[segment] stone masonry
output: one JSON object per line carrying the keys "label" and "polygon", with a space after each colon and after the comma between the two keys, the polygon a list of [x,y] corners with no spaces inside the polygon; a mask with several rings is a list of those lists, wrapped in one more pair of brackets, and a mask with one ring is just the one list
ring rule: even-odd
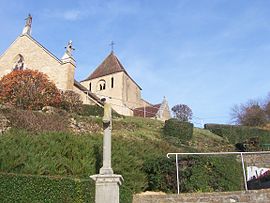
{"label": "stone masonry", "polygon": [[230,192],[226,192],[204,193],[186,193],[177,195],[177,194],[143,194],[138,194],[133,196],[133,203],[189,203],[194,202],[225,203],[234,202],[257,203],[266,203],[270,202],[270,189],[265,190],[242,191]]}

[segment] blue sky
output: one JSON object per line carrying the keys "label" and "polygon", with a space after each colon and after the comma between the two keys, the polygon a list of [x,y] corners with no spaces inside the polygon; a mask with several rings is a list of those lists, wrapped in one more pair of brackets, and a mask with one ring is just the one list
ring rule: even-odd
{"label": "blue sky", "polygon": [[115,41],[115,53],[135,81],[143,88],[142,97],[153,103],[159,103],[165,95],[171,107],[176,104],[186,104],[192,108],[196,123],[230,123],[230,110],[233,105],[245,102],[249,99],[260,99],[265,97],[269,94],[270,56],[270,0],[140,0],[114,0],[110,1],[90,0],[48,0],[44,1],[30,0],[20,0],[16,1],[0,0],[0,19],[1,24],[0,41],[0,54],[4,51],[21,32],[27,15],[31,13],[33,17],[32,36],[53,53],[60,58],[63,54],[66,43],[71,39],[75,48],[74,56],[77,62],[76,79],[81,80],[86,78],[102,61],[110,52],[110,41]]}

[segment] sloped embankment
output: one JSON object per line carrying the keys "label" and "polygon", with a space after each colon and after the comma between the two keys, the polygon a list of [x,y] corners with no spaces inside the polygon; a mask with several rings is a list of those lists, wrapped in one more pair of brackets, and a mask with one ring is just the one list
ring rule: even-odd
{"label": "sloped embankment", "polygon": [[[96,174],[101,166],[102,162],[102,125],[101,118],[95,117],[87,117],[68,114],[64,112],[50,115],[40,112],[33,112],[14,110],[5,110],[1,113],[6,116],[10,122],[11,129],[0,136],[0,173],[8,173],[52,177],[56,176],[66,178],[66,177],[91,181],[89,175]],[[225,141],[194,131],[194,135],[191,141],[185,145],[177,147],[169,143],[163,139],[162,134],[163,123],[155,120],[128,117],[114,119],[113,122],[112,166],[115,173],[123,175],[125,181],[121,189],[121,202],[126,203],[131,202],[133,194],[149,189],[151,172],[149,173],[146,169],[153,160],[166,159],[171,167],[175,168],[173,159],[167,160],[166,153],[170,152],[195,151],[216,151],[210,149],[218,144],[228,146]],[[20,184],[22,188],[26,183],[16,181],[16,177],[12,182],[9,178],[8,184]],[[174,192],[165,185],[166,191]],[[162,179],[159,179],[163,186],[166,182]],[[200,167],[204,168],[210,165],[202,164]],[[90,189],[91,195],[94,196],[94,190]],[[207,146],[200,144],[202,142],[207,142]],[[164,175],[162,170],[157,173]],[[36,194],[34,198],[39,198]],[[163,165],[164,161],[159,164]]]}

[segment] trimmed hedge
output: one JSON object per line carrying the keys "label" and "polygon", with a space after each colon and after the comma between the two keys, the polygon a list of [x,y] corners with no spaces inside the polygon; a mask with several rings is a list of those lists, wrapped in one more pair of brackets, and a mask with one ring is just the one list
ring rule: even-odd
{"label": "trimmed hedge", "polygon": [[[178,159],[179,168],[180,192],[204,192],[237,191],[243,189],[243,178],[241,164],[237,162],[236,157],[230,156],[217,157],[211,156],[183,156]],[[176,174],[175,159],[173,157],[169,159],[164,156],[160,157],[155,157],[151,159],[146,161],[143,165],[143,169],[147,175],[148,181],[148,185],[146,186],[146,190],[155,191],[161,191],[169,193],[175,193],[177,190]]]}
{"label": "trimmed hedge", "polygon": [[62,202],[71,203],[81,203],[85,202],[94,203],[94,196],[95,186],[93,181],[89,179],[78,179],[58,177],[41,176],[23,175],[0,173],[0,202],[4,203],[11,202],[53,202],[58,203]]}
{"label": "trimmed hedge", "polygon": [[193,125],[192,123],[180,121],[176,119],[168,119],[170,120],[166,120],[165,123],[163,130],[164,136],[168,138],[169,137],[173,137],[178,138],[181,142],[185,142],[191,139],[193,134]]}
{"label": "trimmed hedge", "polygon": [[258,137],[261,143],[270,143],[270,131],[265,130],[253,127],[241,126],[232,125],[212,124],[206,124],[205,123],[204,128],[222,137],[227,138],[229,142],[233,144],[242,143],[251,138],[255,138]]}
{"label": "trimmed hedge", "polygon": [[103,115],[103,108],[99,106],[95,105],[93,105],[83,104],[81,108],[79,108],[81,109],[77,111],[78,114],[82,116],[97,116],[102,117]]}
{"label": "trimmed hedge", "polygon": [[[80,109],[75,112],[79,115],[84,116],[92,116],[103,117],[104,113],[104,109],[102,107],[95,105],[93,105],[83,104]],[[124,117],[122,116],[113,110],[112,111],[112,116],[113,118]]]}

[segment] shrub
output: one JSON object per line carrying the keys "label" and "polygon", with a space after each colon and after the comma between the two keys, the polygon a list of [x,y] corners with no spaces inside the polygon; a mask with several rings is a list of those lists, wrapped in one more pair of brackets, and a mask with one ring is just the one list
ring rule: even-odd
{"label": "shrub", "polygon": [[10,109],[0,110],[0,112],[2,111],[7,118],[11,121],[11,126],[14,128],[26,130],[26,131],[34,133],[38,133],[52,131],[57,132],[61,131],[64,132],[68,130],[68,118],[67,114],[61,113],[63,114],[46,114],[39,112],[35,112],[27,110],[22,110],[11,108],[13,109]]}
{"label": "shrub", "polygon": [[97,116],[102,117],[103,115],[104,110],[103,109],[102,107],[95,105],[93,105],[83,104],[79,110],[76,112],[80,115],[83,116]]}
{"label": "shrub", "polygon": [[61,102],[60,107],[69,112],[77,112],[81,109],[83,102],[82,102],[79,94],[74,92],[74,91],[67,90],[67,91],[62,92],[61,97]]}
{"label": "shrub", "polygon": [[[77,114],[81,115],[82,116],[94,116],[103,117],[104,113],[104,111],[103,107],[97,106],[98,105],[93,105],[83,104],[79,110],[78,109]],[[116,112],[117,111],[112,110],[112,116],[113,118],[117,118],[124,117]]]}
{"label": "shrub", "polygon": [[214,133],[222,137],[227,138],[229,142],[233,144],[242,143],[251,138],[257,138],[263,143],[270,143],[270,131],[265,130],[253,127],[240,126],[232,125],[212,124],[206,124],[205,123],[204,128],[209,130]]}
{"label": "shrub", "polygon": [[177,191],[176,172],[174,161],[173,159],[169,159],[164,156],[160,156],[162,157],[158,157],[150,159],[144,162],[143,166],[143,170],[147,175],[147,185],[145,189],[145,190],[154,191],[173,192]]}
{"label": "shrub", "polygon": [[4,103],[18,107],[23,109],[27,109],[40,110],[44,106],[55,106],[55,107],[59,106],[61,99],[59,90],[56,88],[55,84],[49,81],[47,76],[40,72],[32,70],[19,70],[13,71],[3,77],[0,81],[0,101]]}
{"label": "shrub", "polygon": [[[183,157],[179,158],[179,170],[180,192],[196,192],[200,191],[204,192],[223,191],[231,191],[238,190],[242,189],[242,177],[241,165],[237,162],[235,158],[231,157],[220,157],[191,156],[187,157]],[[173,158],[169,159],[163,156],[161,157],[156,157],[152,159],[145,162],[143,166],[143,171],[147,174],[148,184],[146,190],[158,191],[171,192],[175,193],[177,191],[176,170],[175,162]]]}
{"label": "shrub", "polygon": [[166,120],[165,123],[163,130],[164,136],[168,138],[169,137],[174,137],[179,139],[180,141],[185,142],[191,139],[193,134],[193,124],[188,122],[183,122],[176,119],[168,119],[170,120]]}
{"label": "shrub", "polygon": [[61,177],[36,176],[24,175],[20,175],[0,173],[0,202],[85,202],[94,203],[94,193],[95,187],[93,182],[89,179],[85,179],[85,180],[69,178]]}

